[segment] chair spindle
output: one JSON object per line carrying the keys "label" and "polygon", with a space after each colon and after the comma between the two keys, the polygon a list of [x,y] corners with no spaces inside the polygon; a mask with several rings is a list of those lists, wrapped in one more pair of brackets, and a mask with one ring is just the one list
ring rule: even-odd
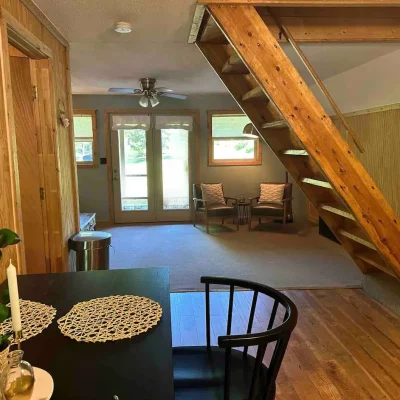
{"label": "chair spindle", "polygon": [[272,329],[275,319],[277,311],[279,304],[278,300],[275,300],[271,314],[268,326],[268,330]]}
{"label": "chair spindle", "polygon": [[[256,307],[258,296],[258,291],[254,291],[251,309],[249,319],[247,331],[247,334],[251,333],[253,324]],[[248,346],[245,346],[244,349],[243,354],[246,355],[247,355],[248,350]]]}
{"label": "chair spindle", "polygon": [[250,388],[248,400],[252,400],[256,392],[255,391],[256,386],[258,377],[260,372],[260,368],[264,357],[267,346],[265,345],[259,345],[257,351],[255,363],[253,371],[252,379]]}
{"label": "chair spindle", "polygon": [[211,344],[210,343],[210,299],[210,287],[209,283],[206,283],[205,288],[206,286],[206,334],[207,348],[210,348]]}
{"label": "chair spindle", "polygon": [[234,285],[230,285],[229,307],[228,312],[227,333],[227,335],[230,335],[231,333],[232,318],[233,310],[234,290]]}
{"label": "chair spindle", "polygon": [[230,396],[230,388],[231,368],[231,363],[230,365],[231,357],[231,352],[232,348],[228,347],[225,352],[225,367],[224,388],[224,400],[229,400]]}
{"label": "chair spindle", "polygon": [[281,339],[276,342],[276,346],[272,357],[270,363],[269,370],[268,368],[267,384],[265,388],[264,393],[261,399],[266,400],[272,400],[272,397],[270,396],[271,390],[274,384],[286,351],[287,346],[290,338],[290,334],[285,338]]}

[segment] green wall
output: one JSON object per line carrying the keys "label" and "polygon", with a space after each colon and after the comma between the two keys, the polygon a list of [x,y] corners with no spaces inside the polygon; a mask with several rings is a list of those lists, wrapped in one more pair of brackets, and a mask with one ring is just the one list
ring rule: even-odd
{"label": "green wall", "polygon": [[[163,98],[157,109],[195,109],[200,111],[200,130],[199,134],[200,158],[200,182],[223,182],[225,194],[233,197],[241,195],[248,197],[256,196],[258,193],[259,183],[263,181],[283,182],[285,177],[285,170],[280,162],[265,143],[263,143],[263,161],[262,166],[208,167],[208,158],[207,110],[221,110],[238,109],[237,105],[230,95],[189,95],[186,101]],[[108,207],[107,174],[106,165],[100,165],[96,168],[78,168],[79,194],[81,212],[97,212],[97,221],[109,221]],[[91,95],[73,95],[73,107],[77,109],[97,109],[98,151],[100,157],[106,157],[104,114],[105,109],[139,108],[137,96]],[[306,206],[305,197],[296,185],[294,192],[294,211],[297,222],[303,221],[306,216]]]}

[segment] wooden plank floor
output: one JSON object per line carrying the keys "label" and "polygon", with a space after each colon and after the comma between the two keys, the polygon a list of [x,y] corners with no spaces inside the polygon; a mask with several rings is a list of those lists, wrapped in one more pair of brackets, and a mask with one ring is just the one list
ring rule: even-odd
{"label": "wooden plank floor", "polygon": [[[400,318],[395,315],[367,296],[359,289],[334,289],[330,290],[294,290],[285,292],[296,304],[299,310],[299,320],[290,342],[277,382],[277,400],[320,399],[341,399],[346,400],[367,399],[371,400],[390,399],[400,399]],[[204,293],[171,293],[173,346],[205,345],[205,316]],[[216,338],[224,333],[226,326],[227,303],[229,294],[225,292],[212,292],[211,297],[211,311],[212,343],[216,345]],[[235,292],[232,333],[245,333],[251,304],[252,292]],[[264,296],[259,297],[253,331],[262,330],[265,326],[273,303]],[[268,363],[273,347],[271,346],[264,361]],[[248,353],[254,354],[254,349]]]}

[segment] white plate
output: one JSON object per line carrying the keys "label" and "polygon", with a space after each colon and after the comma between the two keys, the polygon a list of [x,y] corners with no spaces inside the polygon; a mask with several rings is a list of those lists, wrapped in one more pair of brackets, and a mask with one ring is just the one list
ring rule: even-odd
{"label": "white plate", "polygon": [[53,393],[54,388],[54,384],[53,379],[47,371],[33,366],[35,378],[35,382],[32,391],[28,394],[14,396],[12,400],[50,400]]}

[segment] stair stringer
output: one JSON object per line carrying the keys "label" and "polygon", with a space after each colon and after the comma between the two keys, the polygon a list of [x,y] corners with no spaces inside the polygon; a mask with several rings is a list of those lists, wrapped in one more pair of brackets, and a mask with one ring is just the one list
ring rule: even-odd
{"label": "stair stringer", "polygon": [[[281,114],[298,140],[312,158],[344,202],[354,215],[359,224],[398,277],[400,276],[400,231],[396,215],[365,169],[341,136],[339,132],[271,34],[253,6],[209,5],[208,9],[215,20],[270,100],[269,105],[270,110],[276,106],[275,112],[268,112],[269,116],[260,115],[255,107],[243,106],[238,94],[232,94],[261,133],[260,119],[272,121],[278,120],[277,114]],[[199,47],[208,60],[207,50],[210,45],[198,43]],[[313,204],[318,206],[320,196],[316,199],[305,191]],[[296,176],[298,169],[288,167],[288,163],[284,163],[288,170]],[[236,83],[228,82],[224,79],[231,92]],[[327,225],[336,225],[336,219]],[[363,269],[360,261],[356,263]],[[342,239],[343,244],[347,241]]]}

